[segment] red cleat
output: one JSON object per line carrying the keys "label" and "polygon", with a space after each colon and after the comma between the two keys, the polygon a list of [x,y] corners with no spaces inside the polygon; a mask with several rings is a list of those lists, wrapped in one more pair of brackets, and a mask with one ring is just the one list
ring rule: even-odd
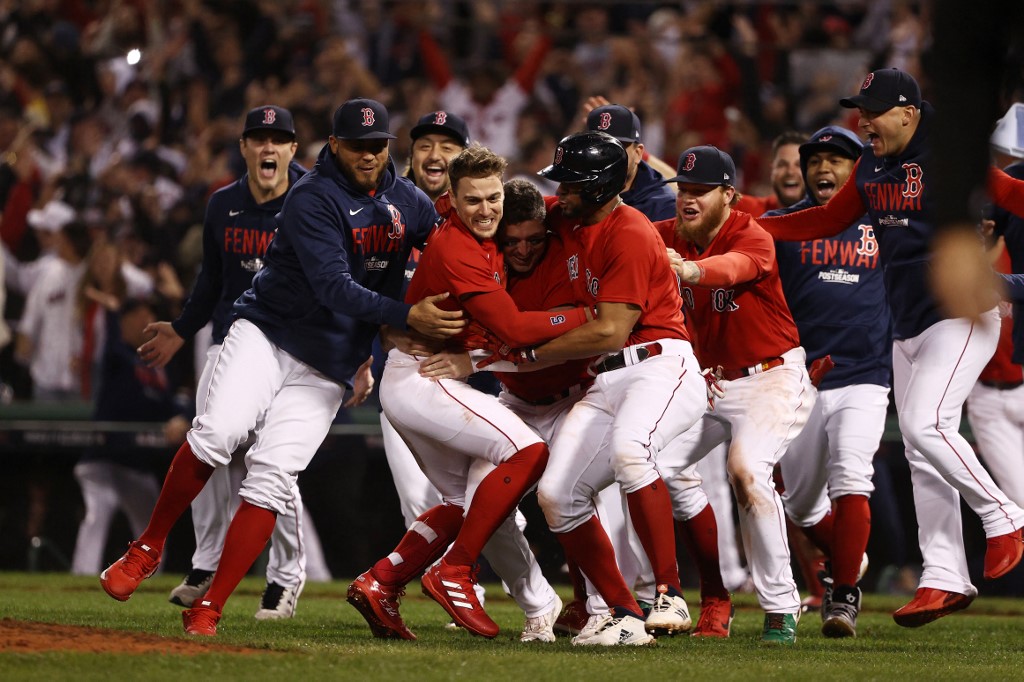
{"label": "red cleat", "polygon": [[127,601],[132,595],[142,581],[152,575],[156,570],[160,561],[160,553],[139,541],[130,543],[128,551],[119,559],[101,573],[100,578],[101,585],[108,595],[120,601]]}
{"label": "red cleat", "polygon": [[731,623],[734,617],[735,609],[730,598],[708,597],[701,600],[700,616],[691,636],[700,637],[726,638],[730,636]]}
{"label": "red cleat", "polygon": [[584,601],[574,600],[565,605],[552,627],[555,632],[573,636],[578,635],[587,623],[590,617]]}
{"label": "red cleat", "polygon": [[379,583],[369,570],[356,578],[347,590],[347,601],[355,607],[368,623],[373,634],[376,638],[415,640],[416,636],[404,623],[399,611],[400,599],[404,594],[404,589]]}
{"label": "red cleat", "polygon": [[439,603],[459,626],[463,627],[473,634],[493,639],[499,632],[499,627],[486,613],[480,605],[475,592],[476,571],[466,566],[452,566],[443,560],[426,571],[422,579],[422,588],[424,593]]}
{"label": "red cleat", "polygon": [[205,599],[198,599],[194,607],[183,611],[182,616],[185,632],[190,635],[203,636],[215,636],[217,632],[217,625],[221,617],[222,606]]}
{"label": "red cleat", "polygon": [[915,596],[910,602],[894,612],[893,619],[899,625],[905,627],[920,627],[954,612],[967,608],[975,600],[976,594],[968,595],[931,588],[923,587],[917,590]]}
{"label": "red cleat", "polygon": [[1009,533],[988,539],[985,559],[984,578],[992,580],[1001,577],[1018,565],[1024,554],[1024,538],[1022,538],[1022,530],[1018,529]]}

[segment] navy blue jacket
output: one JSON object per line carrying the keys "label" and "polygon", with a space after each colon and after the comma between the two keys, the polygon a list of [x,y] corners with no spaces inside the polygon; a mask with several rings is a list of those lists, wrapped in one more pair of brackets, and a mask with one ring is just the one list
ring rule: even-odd
{"label": "navy blue jacket", "polygon": [[[248,174],[214,193],[208,202],[203,231],[203,260],[192,291],[179,316],[171,325],[181,338],[190,338],[209,321],[213,321],[213,343],[222,343],[233,319],[232,308],[236,299],[251,286],[253,276],[263,266],[263,258],[277,228],[275,217],[282,207],[287,193],[263,204],[257,203],[248,186]],[[289,190],[307,170],[293,161],[288,168]]]}
{"label": "navy blue jacket", "polygon": [[251,287],[236,301],[235,315],[254,322],[275,345],[332,379],[350,386],[355,371],[370,355],[372,341],[382,323],[404,330],[410,306],[398,300],[404,281],[406,266],[412,247],[421,247],[438,218],[431,201],[408,179],[399,177],[391,160],[373,197],[351,185],[342,173],[326,144],[314,168],[293,186],[278,217],[279,229],[267,252],[263,269],[255,277]]}
{"label": "navy blue jacket", "polygon": [[[993,207],[992,217],[995,223],[995,234],[1003,236],[1014,273],[1024,273],[1024,219],[998,207]],[[1016,276],[1007,280],[1012,283],[1010,287],[1011,298],[1014,302],[1012,339],[1013,343],[1012,361],[1017,364],[1024,364],[1024,294],[1024,290],[1019,289],[1024,283],[1017,283],[1021,278]],[[1007,174],[1018,179],[1024,179],[1024,162],[1018,162],[1004,169]]]}
{"label": "navy blue jacket", "polygon": [[[870,384],[889,386],[891,371],[890,311],[886,301],[882,271],[879,265],[878,248],[867,214],[835,237],[799,242],[776,241],[776,254],[783,291],[799,332],[801,345],[805,348],[809,362],[830,354],[836,366],[826,374],[818,389],[825,390],[855,384]],[[783,215],[815,206],[817,202],[810,195],[789,207],[766,212],[766,216]]]}
{"label": "navy blue jacket", "polygon": [[665,181],[661,174],[657,172],[645,161],[641,161],[638,165],[632,187],[629,191],[623,192],[620,196],[625,204],[634,208],[645,214],[652,222],[675,217],[675,192]]}

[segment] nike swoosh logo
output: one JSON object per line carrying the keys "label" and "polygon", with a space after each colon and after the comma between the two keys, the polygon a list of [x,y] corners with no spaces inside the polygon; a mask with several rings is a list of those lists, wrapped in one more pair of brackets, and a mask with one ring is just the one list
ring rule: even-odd
{"label": "nike swoosh logo", "polygon": [[228,216],[232,217],[236,216],[244,212],[243,210],[229,210]]}
{"label": "nike swoosh logo", "polygon": [[883,170],[883,167],[875,167],[874,170],[874,172],[879,172]]}
{"label": "nike swoosh logo", "polygon": [[349,210],[349,213],[352,217],[362,211],[364,207],[363,207],[356,210]]}

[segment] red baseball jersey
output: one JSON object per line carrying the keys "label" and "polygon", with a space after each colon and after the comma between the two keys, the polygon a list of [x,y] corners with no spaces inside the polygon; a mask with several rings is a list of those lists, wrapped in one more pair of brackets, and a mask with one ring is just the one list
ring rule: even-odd
{"label": "red baseball jersey", "polygon": [[[1013,321],[1011,317],[1004,317],[1001,322],[1000,339],[996,350],[993,356],[979,376],[980,381],[1011,383],[1020,382],[1024,377],[1024,371],[1021,366],[1014,363],[1012,359],[1013,347],[1012,333]],[[999,272],[1006,273],[1013,272],[1008,252],[1004,249],[994,268]]]}
{"label": "red baseball jersey", "polygon": [[[557,307],[576,305],[575,295],[566,271],[564,246],[557,234],[548,238],[548,251],[529,276],[521,277],[509,272],[508,292],[520,310],[550,310]],[[573,385],[591,380],[586,370],[592,359],[571,360],[543,370],[531,372],[499,372],[494,374],[510,393],[530,402],[558,395]]]}
{"label": "red baseball jersey", "polygon": [[[406,294],[406,302],[413,304],[428,296],[449,292],[450,296],[436,305],[444,310],[462,310],[468,319],[478,321],[505,342],[516,347],[545,342],[585,322],[586,318],[581,307],[554,315],[544,312],[520,312],[505,290],[503,256],[493,239],[478,240],[454,212],[430,235]],[[488,347],[465,330],[448,347],[465,349]]]}
{"label": "red baseball jersey", "polygon": [[697,285],[681,285],[682,300],[687,310],[686,319],[690,330],[695,339],[696,355],[702,367],[721,367],[730,370],[752,366],[766,359],[777,357],[799,345],[798,332],[784,297],[776,262],[773,238],[748,214],[734,210],[706,250],[701,252],[696,245],[677,237],[674,230],[675,219],[660,221],[655,225],[667,243],[685,258],[697,261],[732,252],[742,253],[753,261],[758,273],[755,279],[727,288],[710,288]]}
{"label": "red baseball jersey", "polygon": [[626,344],[630,345],[670,338],[689,340],[676,278],[668,263],[665,244],[648,218],[636,209],[622,204],[600,223],[583,227],[577,219],[563,217],[555,199],[550,197],[545,199],[548,206],[548,224],[563,240],[565,251],[564,265],[578,300],[588,303],[601,302],[630,303],[639,306],[641,312]]}

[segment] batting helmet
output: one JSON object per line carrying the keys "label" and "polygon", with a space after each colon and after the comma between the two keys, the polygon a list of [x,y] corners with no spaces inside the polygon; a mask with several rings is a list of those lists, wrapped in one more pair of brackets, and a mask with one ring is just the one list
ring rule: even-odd
{"label": "batting helmet", "polygon": [[625,185],[628,169],[627,154],[621,143],[613,137],[603,132],[588,131],[567,136],[560,141],[557,147],[552,165],[541,170],[538,174],[555,182],[568,184],[585,183],[580,194],[581,199],[588,203],[601,206],[621,192]]}

